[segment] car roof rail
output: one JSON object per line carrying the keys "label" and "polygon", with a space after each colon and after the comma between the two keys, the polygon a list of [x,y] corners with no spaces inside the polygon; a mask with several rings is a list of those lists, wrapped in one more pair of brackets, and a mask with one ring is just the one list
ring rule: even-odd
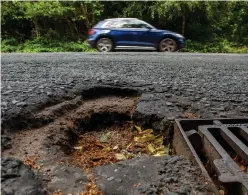
{"label": "car roof rail", "polygon": [[104,20],[119,20],[132,19],[137,19],[138,21],[138,18],[111,18],[107,19]]}

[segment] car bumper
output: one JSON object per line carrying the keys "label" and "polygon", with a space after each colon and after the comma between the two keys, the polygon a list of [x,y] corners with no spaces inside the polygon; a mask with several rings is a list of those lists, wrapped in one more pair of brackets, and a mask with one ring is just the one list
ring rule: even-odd
{"label": "car bumper", "polygon": [[95,48],[95,41],[90,39],[87,40],[87,41],[90,47]]}
{"label": "car bumper", "polygon": [[178,49],[182,49],[184,46],[184,39],[180,39],[177,41],[178,47]]}

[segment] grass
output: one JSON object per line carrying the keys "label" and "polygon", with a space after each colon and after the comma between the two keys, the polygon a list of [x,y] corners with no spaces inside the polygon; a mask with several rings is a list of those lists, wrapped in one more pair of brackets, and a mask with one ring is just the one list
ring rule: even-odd
{"label": "grass", "polygon": [[[1,52],[7,52],[5,53],[14,52],[23,52],[27,53],[44,52],[92,52],[97,51],[89,47],[87,41],[79,41],[57,40],[51,40],[43,38],[38,38],[30,40],[23,42],[18,42],[15,38],[6,39],[2,40],[1,45]],[[189,52],[212,53],[248,53],[248,46],[231,43],[224,39],[216,39],[215,41],[202,43],[189,40],[186,40],[183,52]]]}

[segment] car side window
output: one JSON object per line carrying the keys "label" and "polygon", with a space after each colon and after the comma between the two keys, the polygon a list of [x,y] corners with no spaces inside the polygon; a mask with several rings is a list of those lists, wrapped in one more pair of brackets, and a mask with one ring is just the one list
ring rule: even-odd
{"label": "car side window", "polygon": [[109,21],[105,22],[102,26],[102,28],[149,28],[147,27],[152,28],[149,25],[141,21],[131,20],[124,20],[122,21]]}
{"label": "car side window", "polygon": [[129,26],[125,28],[145,28],[149,27],[147,24],[139,21],[131,21],[126,25]]}

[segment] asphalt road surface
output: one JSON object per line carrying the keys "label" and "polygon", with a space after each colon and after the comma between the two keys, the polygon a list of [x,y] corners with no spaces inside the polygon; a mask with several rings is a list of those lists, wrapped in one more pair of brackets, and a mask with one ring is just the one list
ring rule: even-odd
{"label": "asphalt road surface", "polygon": [[228,54],[213,54],[169,53],[145,52],[115,52],[113,53],[48,53],[26,54],[2,54],[2,76],[1,81],[2,99],[1,105],[3,117],[8,111],[17,112],[28,105],[35,106],[37,102],[44,102],[49,97],[61,97],[72,96],[76,91],[80,91],[81,85],[96,84],[110,84],[126,86],[142,87],[156,93],[173,94],[187,98],[195,105],[201,106],[201,109],[216,111],[226,112],[230,111],[234,117],[248,115],[248,55]]}

